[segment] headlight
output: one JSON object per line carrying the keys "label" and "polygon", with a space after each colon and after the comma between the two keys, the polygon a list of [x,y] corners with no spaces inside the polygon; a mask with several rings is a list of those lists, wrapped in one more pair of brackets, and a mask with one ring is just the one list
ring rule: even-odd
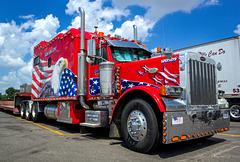
{"label": "headlight", "polygon": [[160,90],[160,95],[164,96],[173,97],[179,98],[181,97],[183,92],[183,88],[178,86],[161,86],[159,92]]}

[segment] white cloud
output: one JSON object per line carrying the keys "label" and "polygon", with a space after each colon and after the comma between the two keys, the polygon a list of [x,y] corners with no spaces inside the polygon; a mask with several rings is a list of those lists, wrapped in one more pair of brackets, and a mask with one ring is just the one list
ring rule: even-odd
{"label": "white cloud", "polygon": [[[103,7],[104,0],[98,0],[94,1],[84,0],[80,1],[76,0],[69,0],[66,11],[67,14],[74,15],[79,14],[78,9],[79,5],[80,6],[85,9],[86,15],[86,31],[94,31],[93,27],[97,25],[99,29],[107,34],[119,34],[124,37],[133,39],[133,29],[132,25],[135,24],[137,25],[139,30],[138,34],[139,34],[138,38],[143,41],[146,41],[151,35],[151,31],[157,22],[164,16],[168,14],[180,11],[184,12],[189,13],[194,9],[200,6],[213,5],[219,4],[218,0],[166,0],[137,0],[121,0],[121,2],[118,0],[112,0],[112,7]],[[127,18],[130,14],[129,6],[138,6],[146,9],[145,15],[137,15],[130,19],[123,22],[120,28],[116,28],[112,22],[113,21],[119,21],[123,17]],[[73,19],[71,27],[79,27],[80,18],[78,16]]]}
{"label": "white cloud", "polygon": [[30,56],[25,56],[31,54],[33,57],[33,52],[34,46],[43,41],[48,41],[52,38],[57,35],[57,29],[60,27],[58,18],[50,14],[44,18],[35,20],[31,19],[32,16],[24,17],[23,15],[22,18],[26,18],[26,21],[18,25],[14,20],[9,23],[0,23],[0,61],[1,59],[0,67],[1,71],[7,71],[11,70],[7,76],[0,75],[1,79],[0,80],[0,92],[5,94],[5,89],[11,86],[15,88],[19,88],[19,85],[24,83],[31,84],[31,79],[32,59],[26,63],[24,60]]}
{"label": "white cloud", "polygon": [[132,21],[126,21],[122,24],[120,28],[116,28],[115,33],[119,35],[123,36],[128,39],[134,39],[133,32],[133,25],[137,25],[138,35],[138,39],[141,40],[146,40],[147,38],[147,37],[151,36],[150,31],[151,30],[152,30],[156,22],[144,19],[144,17],[137,15],[136,15]]}
{"label": "white cloud", "polygon": [[206,2],[205,5],[208,6],[215,5],[219,5],[219,0],[210,0]]}
{"label": "white cloud", "polygon": [[[15,89],[19,89],[21,85],[26,83],[27,84],[31,84],[32,76],[32,65],[33,59],[32,59],[26,64],[25,62],[24,64],[19,70],[15,71],[10,71],[7,76],[2,76],[0,80],[0,93],[4,94],[6,89],[10,87],[14,87]],[[18,64],[17,62],[16,64]]]}
{"label": "white cloud", "polygon": [[235,33],[239,35],[240,35],[240,23],[239,25],[238,23],[237,28],[238,29],[234,30],[234,34]]}
{"label": "white cloud", "polygon": [[0,67],[10,67],[12,68],[24,66],[26,63],[21,59],[23,58],[18,57],[16,58],[12,57],[9,55],[0,55],[1,64]]}
{"label": "white cloud", "polygon": [[21,82],[17,76],[17,75],[16,71],[12,71],[10,72],[9,72],[7,76],[3,76],[0,81],[0,93],[5,94],[5,90],[10,87],[12,87],[16,89],[19,89],[21,84]]}
{"label": "white cloud", "polygon": [[33,63],[33,59],[31,59],[26,65],[19,69],[17,74],[22,83],[26,83],[30,84],[32,79],[32,73]]}
{"label": "white cloud", "polygon": [[54,36],[56,35],[56,32],[59,27],[59,20],[51,14],[52,15],[48,15],[45,19],[34,20],[30,20],[26,22],[19,25],[18,26],[14,20],[10,23],[0,23],[0,55],[1,61],[0,68],[3,67],[12,67],[21,66],[25,65],[23,59],[25,55],[31,53],[33,56],[33,50],[34,46],[44,40],[49,40]]}
{"label": "white cloud", "polygon": [[[80,7],[84,8],[86,15],[86,30],[89,31],[94,31],[94,26],[98,26],[100,31],[102,31],[107,34],[111,34],[114,33],[112,21],[120,21],[122,17],[128,17],[130,13],[128,9],[121,9],[110,7],[103,7],[103,4],[104,0],[98,0],[90,2],[87,0],[77,1],[79,0],[69,0],[68,4],[67,5],[66,13],[72,15],[79,15],[78,7]],[[73,19],[73,20],[71,24],[73,24],[67,28],[69,28],[73,27],[78,28],[80,25],[80,17],[78,16]]]}
{"label": "white cloud", "polygon": [[26,16],[22,15],[18,17],[20,18],[25,19],[31,19],[36,16],[32,14],[30,15],[24,15]]}

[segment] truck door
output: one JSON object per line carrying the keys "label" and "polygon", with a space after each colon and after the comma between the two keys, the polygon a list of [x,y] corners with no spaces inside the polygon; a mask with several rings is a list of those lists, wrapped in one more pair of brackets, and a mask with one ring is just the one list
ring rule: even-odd
{"label": "truck door", "polygon": [[[99,95],[100,95],[100,83],[99,76],[100,78],[99,64],[105,60],[96,58],[95,57],[95,61],[92,63],[87,65],[90,67],[88,68],[89,70],[88,76],[89,74],[88,81],[88,91],[87,89],[88,94],[91,97],[95,97]],[[107,53],[106,45],[101,48],[101,54],[104,59],[108,60]],[[99,47],[96,51],[97,56],[100,56],[100,52]]]}

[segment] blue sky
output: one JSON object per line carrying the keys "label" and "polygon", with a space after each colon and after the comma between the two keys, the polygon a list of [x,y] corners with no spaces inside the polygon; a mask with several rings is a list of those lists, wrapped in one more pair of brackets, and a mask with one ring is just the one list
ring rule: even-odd
{"label": "blue sky", "polygon": [[12,86],[16,88],[25,83],[31,84],[31,76],[33,49],[34,46],[43,40],[48,41],[59,33],[67,31],[72,27],[79,27],[80,18],[77,9],[80,6],[84,8],[86,13],[86,29],[93,32],[95,24],[99,27],[98,31],[102,31],[106,34],[118,34],[126,38],[133,39],[133,31],[132,24],[138,25],[138,38],[142,40],[150,50],[154,50],[157,46],[166,47],[170,47],[173,49],[178,49],[204,43],[235,36],[240,34],[240,16],[239,12],[240,0],[147,0],[88,0],[45,0],[39,1],[27,0],[17,1],[9,0],[7,1],[1,1],[0,14],[0,93],[4,94],[6,88]]}

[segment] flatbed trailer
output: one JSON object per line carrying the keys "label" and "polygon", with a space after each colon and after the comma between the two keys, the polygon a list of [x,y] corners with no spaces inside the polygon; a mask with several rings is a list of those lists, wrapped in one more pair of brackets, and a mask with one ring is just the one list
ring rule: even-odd
{"label": "flatbed trailer", "polygon": [[8,101],[0,101],[0,109],[9,110],[13,112],[13,114],[18,114],[20,113],[20,109],[21,105],[28,101],[29,100],[31,100],[31,86],[27,85],[28,84],[24,84],[20,86],[20,92],[15,93],[14,98],[14,100],[12,101],[6,100]]}
{"label": "flatbed trailer", "polygon": [[1,109],[13,111],[14,114],[20,113],[19,112],[14,106],[14,101],[0,101],[0,107]]}

